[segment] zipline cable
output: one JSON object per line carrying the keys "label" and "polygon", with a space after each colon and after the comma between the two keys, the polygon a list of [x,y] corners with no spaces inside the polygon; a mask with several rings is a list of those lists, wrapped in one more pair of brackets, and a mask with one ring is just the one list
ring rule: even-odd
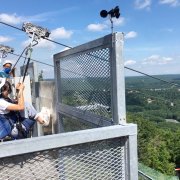
{"label": "zipline cable", "polygon": [[[49,66],[54,67],[53,65],[47,63],[41,62],[43,61],[36,60],[31,58],[31,62],[32,61],[42,64]],[[15,53],[10,53],[15,56],[19,56],[21,55],[19,55]],[[24,56],[20,56],[23,58],[27,58]]]}
{"label": "zipline cable", "polygon": [[124,68],[125,68],[132,71],[139,73],[152,78],[163,82],[171,85],[180,87],[180,84],[176,84],[162,79],[155,77],[151,75],[149,75],[145,73],[141,72],[137,70],[135,70],[131,68],[124,66]]}
{"label": "zipline cable", "polygon": [[[125,66],[123,67],[125,68],[132,71],[136,72],[149,77],[157,80],[168,84],[172,86],[176,86],[176,87],[178,86],[179,88],[180,85],[178,84],[173,83],[159,78],[153,76],[142,72]],[[45,37],[42,37],[42,38],[47,40],[49,41],[65,47],[72,48],[72,47],[58,42],[51,40]],[[3,22],[0,22],[1,23],[10,27],[14,28],[18,30],[23,31],[23,30],[19,28]],[[29,57],[28,60],[28,62],[26,66],[25,72],[24,76],[26,74],[26,70],[27,71],[30,60],[32,60],[31,57]],[[54,67],[52,66],[54,65],[49,65],[49,64],[34,60],[32,61],[34,61],[50,66]],[[25,76],[23,78],[23,82],[25,77]],[[23,54],[22,52],[21,56],[22,58],[22,54]],[[94,55],[89,54],[92,56]],[[18,60],[19,62],[20,57]],[[16,63],[15,66],[17,63],[16,61]],[[73,73],[75,73],[74,71]]]}
{"label": "zipline cable", "polygon": [[[60,43],[55,41],[47,38],[45,37],[41,37],[44,39],[45,39],[49,41],[57,44],[65,47],[71,48],[73,47]],[[1,20],[0,23],[8,26],[18,30],[23,31],[23,29],[17,27],[3,22]]]}
{"label": "zipline cable", "polygon": [[57,44],[65,47],[71,48],[73,47],[60,43],[55,41],[47,38],[42,38],[48,40],[49,41]]}
{"label": "zipline cable", "polygon": [[[180,85],[178,84],[173,83],[159,78],[155,77],[151,75],[149,75],[140,71],[130,68],[126,66],[123,67],[127,69],[141,74],[152,78],[160,81],[171,85],[180,87]],[[60,45],[65,47],[72,48],[72,47],[58,42],[51,40],[45,37],[42,39],[45,39],[52,42]],[[23,31],[23,30],[19,28],[3,22],[0,22],[0,23],[16,29],[22,31]],[[50,66],[55,67],[52,65],[48,65],[50,64],[39,62],[41,61],[34,60],[33,61],[37,62]]]}
{"label": "zipline cable", "polygon": [[[17,60],[12,68],[12,70],[13,70],[19,61],[21,57],[24,57],[22,56],[25,51],[26,49],[27,51],[27,47],[26,46],[20,55],[17,56],[19,56],[18,60]],[[10,53],[13,54],[15,53]]]}
{"label": "zipline cable", "polygon": [[165,99],[163,99],[159,97],[154,96],[143,92],[138,89],[139,90],[135,89],[125,88],[127,90],[131,91],[135,91],[136,94],[141,94],[147,97],[153,98],[158,100],[163,101],[166,103],[166,102],[170,103],[173,102],[169,100],[171,99],[167,100],[167,98]]}
{"label": "zipline cable", "polygon": [[8,26],[14,28],[18,30],[23,31],[22,29],[14,26],[1,21],[0,22],[0,23]]}

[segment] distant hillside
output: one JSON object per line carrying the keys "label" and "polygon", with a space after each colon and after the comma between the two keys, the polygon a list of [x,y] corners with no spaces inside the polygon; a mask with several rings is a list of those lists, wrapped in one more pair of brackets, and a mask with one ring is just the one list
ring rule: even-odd
{"label": "distant hillside", "polygon": [[[129,77],[125,77],[126,87],[129,88],[163,88],[170,87],[171,85],[162,81],[155,79],[152,78],[147,76],[131,76]],[[153,76],[153,77],[164,80],[165,81],[167,81],[173,83],[178,84],[180,88],[180,74],[175,74],[177,75],[159,75]]]}

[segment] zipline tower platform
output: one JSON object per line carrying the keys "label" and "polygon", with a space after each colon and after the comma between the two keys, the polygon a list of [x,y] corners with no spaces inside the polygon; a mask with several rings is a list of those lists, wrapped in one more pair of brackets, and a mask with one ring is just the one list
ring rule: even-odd
{"label": "zipline tower platform", "polygon": [[58,134],[0,143],[0,180],[6,179],[11,180],[17,179],[22,180],[32,180],[36,179],[41,180],[49,179],[58,180],[122,180],[138,180],[137,150],[137,126],[134,124],[126,124],[125,92],[123,52],[124,37],[122,33],[114,33],[101,38],[54,55],[55,88],[56,90],[56,108],[58,127]]}

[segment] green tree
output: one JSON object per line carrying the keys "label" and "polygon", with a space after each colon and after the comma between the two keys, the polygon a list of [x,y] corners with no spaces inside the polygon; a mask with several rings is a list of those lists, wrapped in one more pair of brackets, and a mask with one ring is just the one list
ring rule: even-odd
{"label": "green tree", "polygon": [[[176,162],[178,158],[178,154],[177,149],[179,145],[177,144],[175,149],[170,149],[169,147],[175,144],[170,144],[171,141],[174,141],[173,137],[168,136],[163,129],[159,129],[156,124],[143,118],[142,116],[132,114],[128,114],[128,122],[132,122],[137,124],[138,128],[138,160],[144,164],[167,175],[174,175],[175,162]],[[173,152],[177,154],[177,156],[172,157]],[[173,158],[174,160],[171,159]]]}
{"label": "green tree", "polygon": [[165,174],[170,175],[174,174],[174,172],[175,164],[170,162],[171,156],[165,141],[161,140],[161,137],[157,135],[157,136],[149,141],[146,145],[144,149],[143,156],[141,154],[141,161],[146,165],[161,172]]}
{"label": "green tree", "polygon": [[43,81],[43,71],[42,69],[38,76],[38,81]]}

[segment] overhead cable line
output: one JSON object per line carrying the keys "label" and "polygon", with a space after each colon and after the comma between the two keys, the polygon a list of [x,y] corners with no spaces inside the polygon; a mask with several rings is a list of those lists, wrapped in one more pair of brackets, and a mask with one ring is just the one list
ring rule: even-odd
{"label": "overhead cable line", "polygon": [[0,23],[8,26],[14,28],[18,30],[23,31],[22,29],[14,26],[1,21],[0,22]]}
{"label": "overhead cable line", "polygon": [[161,97],[156,97],[154,96],[143,92],[138,89],[139,90],[135,89],[126,88],[126,90],[133,91],[137,91],[134,93],[145,95],[147,97],[153,98],[158,100],[170,103],[173,101],[170,101],[170,98],[169,100],[160,98]]}
{"label": "overhead cable line", "polygon": [[47,38],[42,38],[48,40],[49,41],[57,44],[65,47],[71,48],[73,47],[60,43],[55,41]]}
{"label": "overhead cable line", "polygon": [[[45,63],[41,61],[36,60],[31,58],[32,61],[42,64],[49,66],[54,67],[53,65],[46,63]],[[13,53],[11,53],[12,55],[17,56],[19,57],[20,55]],[[27,58],[25,56],[21,56],[23,58]]]}
{"label": "overhead cable line", "polygon": [[[73,47],[60,43],[55,41],[47,38],[45,37],[41,37],[44,39],[45,39],[49,41],[57,44],[65,47],[71,48]],[[0,21],[0,23],[8,26],[21,31],[25,31],[24,30],[15,26],[5,23]]]}
{"label": "overhead cable line", "polygon": [[151,75],[149,75],[145,73],[138,71],[128,67],[124,66],[124,68],[125,68],[132,71],[139,73],[152,78],[166,83],[171,85],[180,87],[180,84],[176,84],[162,79],[155,77]]}
{"label": "overhead cable line", "polygon": [[[27,47],[25,47],[22,52],[21,55],[17,55],[19,56],[18,60],[17,60],[12,68],[13,70],[17,64],[25,51],[26,49],[27,51]],[[15,54],[13,52],[10,54]],[[25,57],[24,57],[25,59],[27,58]]]}
{"label": "overhead cable line", "polygon": [[[155,77],[151,75],[149,75],[147,74],[134,69],[133,69],[125,66],[123,67],[127,69],[141,74],[152,78],[163,82],[171,85],[180,87],[180,85],[178,84],[173,83],[159,78]],[[72,47],[58,42],[51,40],[45,37],[42,39],[45,39],[52,42],[65,47],[72,48]],[[0,23],[16,29],[22,31],[23,31],[22,29],[11,25],[3,22],[0,22]],[[44,64],[50,66],[54,67],[55,66],[45,63],[35,60],[31,59],[33,61]],[[19,55],[12,53],[13,54],[17,56]]]}
{"label": "overhead cable line", "polygon": [[[149,77],[163,82],[174,86],[180,86],[179,84],[177,84],[161,79],[150,75],[139,71],[125,66],[123,67],[125,68],[132,71],[136,72]],[[60,43],[55,41],[47,38],[46,36],[43,36],[40,38],[45,39],[56,44],[66,47],[71,48],[73,47]],[[2,22],[0,22],[0,23],[13,28],[21,31],[25,31],[22,29],[9,24]],[[40,61],[32,59],[33,58],[28,58],[31,59],[33,61],[46,65],[53,67],[54,67],[54,66]],[[14,55],[16,56],[18,56],[20,55],[18,55],[12,52],[10,53]],[[162,99],[151,96],[152,97],[157,99],[162,100]],[[20,57],[27,58],[22,56],[23,52],[22,54],[21,53]],[[95,58],[102,59],[98,57],[97,57]],[[89,55],[94,56],[94,55],[89,54]],[[23,53],[25,51],[25,50],[24,48]],[[145,94],[141,92],[141,93],[145,95]],[[17,60],[19,61],[20,58]],[[71,72],[74,73],[76,72]]]}

